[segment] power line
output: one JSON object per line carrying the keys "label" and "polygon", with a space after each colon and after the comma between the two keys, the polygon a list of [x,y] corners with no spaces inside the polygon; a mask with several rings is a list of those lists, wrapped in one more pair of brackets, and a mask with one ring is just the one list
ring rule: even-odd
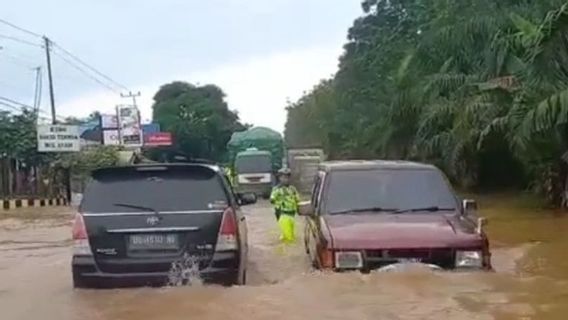
{"label": "power line", "polygon": [[0,96],[0,100],[3,100],[12,104],[22,106],[20,107],[26,108],[33,109],[33,107],[20,102],[16,101],[15,100]]}
{"label": "power line", "polygon": [[[2,102],[5,106],[8,102],[9,103],[13,105],[19,106],[20,109],[27,109],[32,110],[34,109],[33,106],[28,105],[5,97],[0,96],[0,100],[4,100],[2,101],[0,101],[1,104]],[[47,114],[47,112],[40,110],[41,113]]]}
{"label": "power line", "polygon": [[41,45],[16,37],[5,35],[0,34],[0,38],[6,39],[17,42],[32,46],[40,48],[42,47]]}
{"label": "power line", "polygon": [[122,89],[127,90],[129,89],[124,85],[114,80],[108,76],[99,71],[85,62],[62,47],[56,43],[53,42],[54,46],[78,62],[82,65],[98,75],[102,77],[114,85]]}
{"label": "power line", "polygon": [[119,91],[105,83],[101,81],[97,78],[91,75],[91,74],[80,67],[73,62],[66,58],[62,55],[54,51],[53,53],[64,61],[89,78],[104,87],[120,95],[120,91]]}
{"label": "power line", "polygon": [[7,52],[0,51],[0,58],[3,57],[8,59],[14,62],[15,63],[30,69],[34,68],[29,64],[29,61],[27,61],[15,55],[6,53]]}
{"label": "power line", "polygon": [[38,34],[29,30],[25,29],[7,21],[0,18],[0,23],[2,23],[20,31],[36,37],[40,37],[41,39],[41,35]]}
{"label": "power line", "polygon": [[[3,102],[1,101],[0,100],[0,105],[3,106],[7,107],[14,111],[19,112],[21,112],[27,109],[25,108],[19,108]],[[42,116],[36,115],[38,119],[45,120],[50,120],[49,118]],[[6,110],[1,110],[0,108],[0,111],[4,111]]]}
{"label": "power line", "polygon": [[0,101],[0,105],[2,105],[8,107],[13,110],[18,111],[22,111],[23,108],[19,107],[21,108],[16,107],[4,102]]}

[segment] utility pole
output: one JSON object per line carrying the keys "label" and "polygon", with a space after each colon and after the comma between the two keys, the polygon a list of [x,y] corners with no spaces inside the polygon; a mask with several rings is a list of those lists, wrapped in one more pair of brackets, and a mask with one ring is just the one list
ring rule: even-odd
{"label": "utility pole", "polygon": [[51,114],[52,118],[52,124],[56,124],[56,113],[55,108],[54,91],[53,86],[52,71],[51,66],[50,47],[51,41],[45,36],[42,38],[44,39],[46,55],[47,63],[49,88],[50,94]]}
{"label": "utility pole", "polygon": [[33,104],[34,109],[34,112],[37,116],[39,112],[39,108],[41,104],[42,86],[42,78],[41,67],[39,66],[35,68],[34,69],[36,73],[35,87],[34,106]]}
{"label": "utility pole", "polygon": [[133,94],[130,90],[128,94],[122,94],[121,92],[121,97],[124,98],[132,98],[134,107],[136,107],[137,109],[136,97],[138,97],[142,94],[139,92]]}

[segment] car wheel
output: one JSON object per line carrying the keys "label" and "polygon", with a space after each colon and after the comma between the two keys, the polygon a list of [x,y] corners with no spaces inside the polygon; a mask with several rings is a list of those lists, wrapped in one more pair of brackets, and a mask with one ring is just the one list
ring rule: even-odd
{"label": "car wheel", "polygon": [[88,284],[88,283],[84,277],[80,275],[79,271],[74,267],[73,266],[72,270],[73,288],[80,289],[87,288],[91,287]]}

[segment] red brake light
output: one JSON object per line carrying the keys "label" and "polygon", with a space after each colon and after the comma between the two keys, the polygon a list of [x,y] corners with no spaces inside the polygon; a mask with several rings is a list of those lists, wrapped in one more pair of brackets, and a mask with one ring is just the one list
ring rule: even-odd
{"label": "red brake light", "polygon": [[86,228],[83,217],[80,213],[76,213],[72,230],[72,234],[73,240],[78,240],[87,239],[88,237]]}
{"label": "red brake light", "polygon": [[220,231],[220,235],[236,235],[237,233],[237,224],[236,217],[235,213],[232,208],[227,208],[224,212],[221,224]]}

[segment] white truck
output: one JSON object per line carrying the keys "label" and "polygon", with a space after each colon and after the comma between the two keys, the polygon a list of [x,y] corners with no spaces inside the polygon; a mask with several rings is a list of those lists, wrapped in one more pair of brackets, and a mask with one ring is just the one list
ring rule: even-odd
{"label": "white truck", "polygon": [[322,148],[307,148],[305,149],[287,149],[287,162],[292,174],[292,182],[297,188],[300,193],[304,194],[308,194],[311,192],[318,167],[320,162],[324,161],[326,157]]}

